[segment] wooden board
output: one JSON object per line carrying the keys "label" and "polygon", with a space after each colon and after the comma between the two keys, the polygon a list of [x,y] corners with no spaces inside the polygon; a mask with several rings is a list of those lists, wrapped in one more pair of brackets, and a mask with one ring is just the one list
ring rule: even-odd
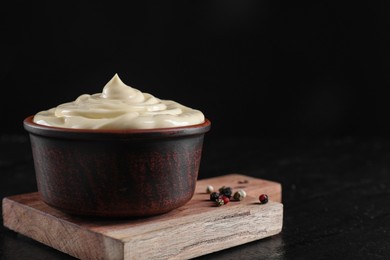
{"label": "wooden board", "polygon": [[[140,259],[189,259],[271,236],[281,232],[283,223],[282,187],[279,183],[238,174],[232,174],[214,178],[198,180],[195,194],[191,201],[180,208],[165,214],[148,218],[115,220],[84,218],[68,215],[47,205],[40,200],[38,193],[30,193],[7,197],[3,199],[3,223],[5,227],[77,258],[82,259],[111,259],[115,260]],[[233,201],[220,207],[215,206],[209,199],[209,195],[205,191],[207,185],[212,185],[216,189],[223,186],[229,186],[236,190],[242,187],[247,193],[247,197],[242,201]],[[266,205],[258,203],[258,196],[262,193],[269,194],[269,201]]]}

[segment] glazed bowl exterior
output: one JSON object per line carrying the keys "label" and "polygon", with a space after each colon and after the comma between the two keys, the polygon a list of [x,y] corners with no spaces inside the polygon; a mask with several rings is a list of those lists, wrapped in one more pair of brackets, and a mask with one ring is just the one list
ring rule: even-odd
{"label": "glazed bowl exterior", "polygon": [[97,130],[71,129],[45,126],[33,123],[33,116],[29,116],[23,121],[24,127],[29,134],[33,157],[38,191],[43,201],[51,206],[68,213],[77,215],[109,217],[139,217],[155,215],[165,213],[184,205],[193,197],[195,189],[201,159],[204,136],[210,129],[211,123],[207,118],[203,124],[183,127],[143,130]]}

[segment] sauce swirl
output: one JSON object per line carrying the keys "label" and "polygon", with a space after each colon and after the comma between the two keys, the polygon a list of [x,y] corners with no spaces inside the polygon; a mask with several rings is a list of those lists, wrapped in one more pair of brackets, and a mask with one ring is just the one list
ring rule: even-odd
{"label": "sauce swirl", "polygon": [[93,95],[85,94],[81,95],[74,101],[62,104],[48,110],[38,112],[34,117],[33,121],[38,124],[57,127],[81,129],[147,129],[176,127],[193,125],[203,123],[205,119],[204,114],[200,111],[183,105],[172,100],[166,100],[160,99],[148,93],[144,93],[137,89],[129,86],[123,83],[116,73],[113,78],[105,85],[101,93],[91,94]]}

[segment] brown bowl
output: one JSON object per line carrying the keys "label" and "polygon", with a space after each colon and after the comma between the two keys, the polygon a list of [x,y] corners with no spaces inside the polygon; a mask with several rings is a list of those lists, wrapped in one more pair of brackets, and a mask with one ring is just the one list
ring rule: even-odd
{"label": "brown bowl", "polygon": [[29,116],[23,121],[25,130],[29,132],[36,176],[38,190],[43,201],[56,208],[71,214],[90,216],[117,217],[135,217],[155,215],[165,213],[184,205],[193,197],[195,189],[201,158],[204,134],[210,130],[211,123],[207,118],[204,123],[191,126],[144,130],[96,130],[72,129],[43,126],[33,122],[33,116]]}

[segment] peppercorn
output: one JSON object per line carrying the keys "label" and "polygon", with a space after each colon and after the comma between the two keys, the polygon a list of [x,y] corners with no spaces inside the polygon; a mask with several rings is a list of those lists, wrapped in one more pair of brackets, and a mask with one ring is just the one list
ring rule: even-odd
{"label": "peppercorn", "polygon": [[217,206],[221,206],[229,203],[230,199],[227,197],[223,195],[220,195],[216,201]]}
{"label": "peppercorn", "polygon": [[210,193],[214,192],[214,187],[210,185],[209,184],[206,188],[206,192],[209,194],[212,194]]}
{"label": "peppercorn", "polygon": [[221,197],[224,201],[224,204],[226,204],[230,202],[230,200],[227,196],[223,195],[219,197]]}
{"label": "peppercorn", "polygon": [[219,190],[219,192],[223,195],[224,195],[230,199],[232,195],[232,191],[231,187],[222,186]]}
{"label": "peppercorn", "polygon": [[259,200],[261,204],[266,204],[268,201],[268,195],[266,194],[262,194],[259,196]]}
{"label": "peppercorn", "polygon": [[245,191],[241,189],[241,190],[235,192],[233,198],[238,201],[239,201],[243,200],[246,196],[246,192]]}
{"label": "peppercorn", "polygon": [[217,200],[216,198],[216,204],[218,207],[224,205],[225,203],[224,199],[223,199],[221,195]]}
{"label": "peppercorn", "polygon": [[221,195],[217,192],[212,192],[210,195],[210,200],[212,201],[216,201],[220,196]]}

